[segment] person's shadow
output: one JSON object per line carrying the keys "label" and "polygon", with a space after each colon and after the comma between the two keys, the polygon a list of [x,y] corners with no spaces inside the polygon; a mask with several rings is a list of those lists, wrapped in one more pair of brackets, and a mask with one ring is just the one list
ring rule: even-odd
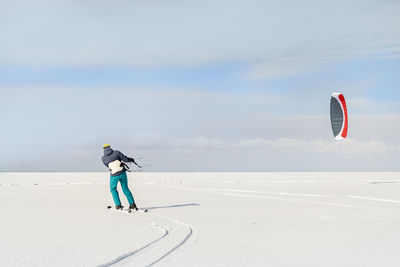
{"label": "person's shadow", "polygon": [[156,209],[171,208],[175,208],[191,206],[198,206],[201,204],[195,203],[189,203],[187,204],[179,204],[163,206],[149,207],[145,207],[141,209],[145,209],[152,210]]}

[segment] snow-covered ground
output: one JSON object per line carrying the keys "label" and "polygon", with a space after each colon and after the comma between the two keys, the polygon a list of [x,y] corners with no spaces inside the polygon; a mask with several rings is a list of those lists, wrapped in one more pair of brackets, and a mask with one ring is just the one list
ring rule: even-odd
{"label": "snow-covered ground", "polygon": [[[109,191],[107,173],[0,173],[0,266],[108,266],[112,265],[141,266],[363,266],[400,266],[400,173],[138,173],[128,173],[130,186],[139,207],[150,209],[148,213],[123,213],[105,208],[113,203]],[[126,205],[126,199],[119,189],[122,202]]]}

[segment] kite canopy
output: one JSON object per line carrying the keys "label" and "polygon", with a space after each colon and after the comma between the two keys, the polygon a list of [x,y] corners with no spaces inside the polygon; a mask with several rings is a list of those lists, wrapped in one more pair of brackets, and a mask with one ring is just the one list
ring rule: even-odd
{"label": "kite canopy", "polygon": [[348,127],[348,117],[346,103],[343,94],[339,93],[333,93],[331,97],[330,108],[330,113],[331,123],[333,134],[336,140],[342,140],[346,138],[347,137]]}

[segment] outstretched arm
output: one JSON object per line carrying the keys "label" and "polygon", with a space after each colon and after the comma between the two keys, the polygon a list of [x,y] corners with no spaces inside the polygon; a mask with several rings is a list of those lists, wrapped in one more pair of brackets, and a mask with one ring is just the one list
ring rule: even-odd
{"label": "outstretched arm", "polygon": [[140,168],[142,167],[140,166],[135,162],[134,158],[131,158],[126,156],[122,153],[119,151],[118,151],[120,159],[124,162],[131,162],[138,166]]}

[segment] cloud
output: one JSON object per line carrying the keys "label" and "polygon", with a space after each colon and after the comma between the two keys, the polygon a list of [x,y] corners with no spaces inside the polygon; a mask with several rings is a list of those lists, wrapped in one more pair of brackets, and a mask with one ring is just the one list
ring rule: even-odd
{"label": "cloud", "polygon": [[349,111],[360,114],[360,113],[369,114],[378,114],[382,112],[391,112],[389,111],[396,113],[400,110],[400,102],[393,102],[391,101],[381,102],[380,103],[378,99],[368,98],[349,98],[347,101]]}
{"label": "cloud", "polygon": [[128,138],[129,145],[126,144],[126,142],[117,141],[116,145],[124,145],[125,143],[125,147],[139,149],[161,149],[168,148],[169,146],[168,141],[163,138],[158,134],[152,131],[144,131],[142,132],[138,132],[134,134],[131,134]]}
{"label": "cloud", "polygon": [[[18,169],[23,162],[26,170],[47,170],[49,154],[54,165],[64,170],[84,169],[91,165],[93,169],[104,167],[99,164],[102,143],[108,143],[128,154],[144,156],[154,166],[154,170],[302,170],[329,167],[332,160],[353,158],[351,164],[338,166],[336,170],[364,170],[364,166],[371,164],[373,170],[392,170],[398,168],[400,114],[350,115],[349,139],[343,142],[333,141],[329,117],[329,96],[320,103],[325,113],[314,112],[313,100],[305,104],[312,107],[312,113],[321,115],[298,115],[300,96],[292,102],[284,97],[285,104],[275,98],[265,106],[264,101],[270,101],[268,92],[249,92],[178,90],[155,90],[136,88],[29,88],[4,88],[0,89],[0,111],[5,115],[1,125],[4,154],[1,158],[7,170]],[[361,104],[369,102],[360,99]]]}
{"label": "cloud", "polygon": [[340,0],[335,2],[311,0],[295,3],[291,1],[261,1],[253,0],[233,3],[227,0],[183,1],[167,2],[161,1],[130,1],[110,2],[105,0],[80,2],[62,1],[22,1],[8,1],[0,12],[0,28],[4,42],[0,43],[0,63],[8,65],[61,66],[79,66],[124,65],[140,67],[181,66],[193,66],[219,63],[242,62],[250,65],[249,74],[254,77],[267,77],[314,71],[341,60],[355,58],[364,58],[379,55],[389,57],[398,56],[400,37],[398,30],[400,6],[396,2],[367,0],[351,2]]}
{"label": "cloud", "polygon": [[304,141],[292,138],[279,138],[272,140],[265,139],[261,138],[256,138],[252,139],[248,139],[240,140],[238,143],[239,147],[243,148],[244,149],[268,149],[285,150],[296,149],[307,146],[305,141]]}
{"label": "cloud", "polygon": [[[391,148],[384,142],[380,140],[367,140],[347,139],[343,141],[329,141],[320,139],[310,140],[304,140],[300,139],[283,137],[274,139],[254,138],[235,141],[229,141],[213,137],[172,138],[174,139],[163,138],[156,134],[150,132],[148,133],[140,133],[133,136],[130,143],[135,149],[144,150],[172,150],[170,149],[179,150],[202,151],[223,150],[227,151],[232,150],[281,152],[294,153],[301,152],[324,153],[332,153],[348,155],[359,155],[386,154],[397,149]],[[127,149],[130,146],[119,144]]]}
{"label": "cloud", "polygon": [[337,142],[331,143],[333,142],[314,141],[310,143],[313,151],[320,152],[332,152],[340,154],[372,155],[377,153],[380,154],[386,154],[391,151],[390,147],[382,141],[378,140],[369,140],[363,141],[355,139],[350,139],[343,142]]}
{"label": "cloud", "polygon": [[321,140],[301,140],[293,138],[280,138],[272,140],[267,140],[260,138],[256,138],[254,139],[245,139],[238,142],[241,148],[249,150],[258,150],[265,149],[289,152],[295,153],[299,151],[309,151],[317,153],[328,153],[330,152],[340,154],[355,155],[365,155],[378,153],[381,154],[387,154],[391,149],[383,142],[379,140],[371,140],[363,141],[355,139],[349,139],[341,142]]}
{"label": "cloud", "polygon": [[353,108],[354,109],[366,109],[371,107],[375,105],[376,105],[376,103],[373,99],[363,98],[349,98],[351,99],[347,100],[347,104]]}
{"label": "cloud", "polygon": [[174,146],[178,148],[199,149],[222,149],[226,147],[226,144],[222,141],[217,138],[197,137],[193,137],[195,138],[182,139],[173,141]]}
{"label": "cloud", "polygon": [[298,54],[300,55],[288,56],[278,56],[270,59],[266,59],[259,63],[253,65],[249,68],[248,73],[250,77],[257,78],[264,78],[284,76],[288,75],[311,72],[317,71],[321,69],[328,62],[333,61],[333,59],[326,59],[324,60],[320,59],[318,55],[314,55]]}

